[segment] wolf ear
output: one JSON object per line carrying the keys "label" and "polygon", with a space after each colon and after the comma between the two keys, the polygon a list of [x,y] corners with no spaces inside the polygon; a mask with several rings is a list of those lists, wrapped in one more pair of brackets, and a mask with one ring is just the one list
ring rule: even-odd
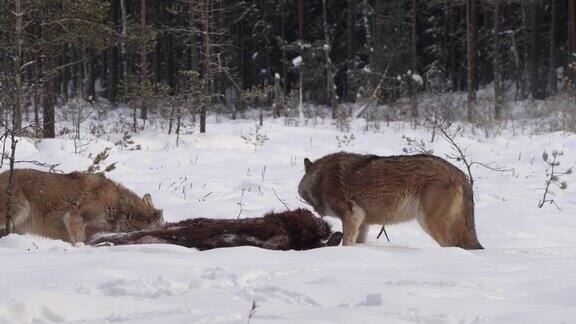
{"label": "wolf ear", "polygon": [[308,172],[313,165],[313,161],[312,163],[308,158],[305,158],[304,161],[305,171]]}
{"label": "wolf ear", "polygon": [[148,205],[152,207],[153,207],[151,195],[148,193],[143,196],[143,201]]}

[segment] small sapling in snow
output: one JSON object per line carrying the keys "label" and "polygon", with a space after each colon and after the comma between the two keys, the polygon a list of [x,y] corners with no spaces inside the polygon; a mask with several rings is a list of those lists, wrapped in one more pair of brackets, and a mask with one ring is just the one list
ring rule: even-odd
{"label": "small sapling in snow", "polygon": [[110,148],[106,148],[95,156],[92,163],[85,172],[87,173],[98,174],[105,174],[105,173],[113,171],[116,167],[116,162],[112,163],[105,167],[103,166],[106,160],[109,156],[109,154]]}
{"label": "small sapling in snow", "polygon": [[[456,127],[456,130],[451,129],[452,122],[436,117],[428,117],[427,122],[432,125],[433,128],[438,130],[445,139],[450,145],[453,153],[449,154],[446,154],[446,158],[460,162],[466,167],[466,172],[473,191],[474,192],[475,179],[472,173],[472,167],[479,166],[492,171],[499,172],[510,172],[514,170],[493,166],[492,163],[485,163],[472,160],[470,156],[467,152],[467,148],[456,142],[456,138],[460,136],[464,131],[461,127]],[[474,201],[474,194],[473,196],[473,203]]]}
{"label": "small sapling in snow", "polygon": [[131,134],[128,132],[124,132],[121,140],[115,143],[116,146],[120,146],[121,149],[126,149],[130,151],[139,150],[143,149],[142,148],[140,144],[136,144],[133,139]]}
{"label": "small sapling in snow", "polygon": [[247,135],[242,135],[242,137],[245,141],[248,144],[253,145],[255,150],[257,150],[259,146],[260,147],[264,146],[264,145],[269,139],[267,135],[262,133],[262,128],[263,127],[256,123],[256,127],[254,132],[250,133]]}
{"label": "small sapling in snow", "polygon": [[564,190],[567,188],[567,182],[560,179],[564,176],[572,173],[572,168],[569,168],[563,171],[559,171],[556,169],[560,166],[559,157],[563,155],[563,151],[553,150],[551,154],[552,155],[551,159],[548,153],[544,150],[542,157],[547,166],[546,171],[546,175],[547,179],[545,183],[544,193],[539,203],[538,207],[542,208],[545,203],[553,204],[559,209],[560,209],[555,200],[549,197],[554,195],[553,187],[556,187],[557,189]]}
{"label": "small sapling in snow", "polygon": [[351,146],[355,143],[354,142],[356,139],[354,135],[355,134],[345,134],[341,136],[336,135],[337,144],[339,148],[345,146]]}
{"label": "small sapling in snow", "polygon": [[71,134],[73,142],[75,154],[79,154],[84,152],[91,141],[82,138],[81,129],[82,125],[92,117],[92,110],[95,108],[91,102],[86,100],[81,97],[75,97],[68,102],[68,109],[64,111],[65,113],[65,118],[69,120],[73,127],[73,132],[66,128],[62,132]]}
{"label": "small sapling in snow", "polygon": [[433,150],[426,147],[426,143],[421,139],[419,140],[411,138],[406,136],[402,136],[402,137],[406,142],[406,146],[401,150],[405,153],[410,154],[415,154],[413,153],[420,154],[431,155],[433,154]]}

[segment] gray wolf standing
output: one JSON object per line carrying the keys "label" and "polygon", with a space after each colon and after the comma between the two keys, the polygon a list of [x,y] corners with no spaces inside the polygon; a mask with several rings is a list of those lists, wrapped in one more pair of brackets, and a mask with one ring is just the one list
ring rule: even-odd
{"label": "gray wolf standing", "polygon": [[417,219],[422,228],[442,247],[451,246],[467,249],[483,249],[475,234],[473,193],[468,179],[462,171],[442,158],[430,155],[408,155],[384,157],[372,155],[364,155],[341,152],[322,157],[314,162],[305,158],[305,173],[299,185],[299,195],[321,215],[331,215],[341,219],[344,233],[343,245],[365,242],[370,224],[386,225]]}

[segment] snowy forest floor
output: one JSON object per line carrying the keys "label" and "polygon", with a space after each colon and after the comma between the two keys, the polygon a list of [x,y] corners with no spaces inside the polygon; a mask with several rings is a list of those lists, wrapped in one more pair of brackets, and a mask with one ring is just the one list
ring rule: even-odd
{"label": "snowy forest floor", "polygon": [[[479,238],[486,250],[468,251],[455,248],[441,248],[425,234],[415,222],[387,227],[391,242],[376,239],[379,228],[373,227],[366,245],[283,252],[246,247],[220,249],[201,252],[176,246],[156,245],[109,247],[71,247],[68,243],[38,237],[13,235],[0,239],[0,323],[66,322],[71,323],[402,323],[546,323],[572,322],[576,317],[576,191],[574,175],[567,175],[568,189],[556,191],[555,201],[561,209],[551,205],[537,208],[546,177],[546,167],[541,157],[544,150],[563,149],[561,169],[572,167],[576,162],[576,135],[562,132],[534,135],[509,129],[496,138],[483,138],[482,132],[457,138],[473,159],[513,170],[508,172],[496,172],[481,168],[473,168],[476,179],[476,221]],[[94,155],[106,147],[113,147],[106,163],[117,162],[117,168],[107,176],[141,195],[150,192],[157,207],[162,208],[167,222],[196,217],[226,218],[257,217],[271,210],[284,210],[283,200],[290,208],[307,207],[298,197],[297,186],[303,172],[303,158],[314,159],[339,150],[384,155],[402,154],[406,143],[402,136],[429,141],[431,133],[422,127],[413,131],[407,123],[393,123],[375,132],[364,132],[364,122],[358,119],[352,125],[353,140],[347,143],[329,121],[302,127],[285,127],[283,120],[265,120],[260,133],[269,137],[256,147],[242,138],[254,139],[255,121],[209,120],[207,134],[183,134],[176,148],[176,137],[153,125],[132,137],[133,144],[114,145],[123,138],[122,133],[111,131],[113,122],[101,122],[107,131],[85,145],[83,153],[74,154],[73,140],[67,134],[55,139],[37,141],[20,139],[17,159],[59,163],[61,171],[86,170]],[[438,137],[429,147],[440,157],[452,152],[446,141]],[[248,319],[253,301],[257,304],[254,316]],[[330,218],[335,230],[340,228],[339,222]]]}

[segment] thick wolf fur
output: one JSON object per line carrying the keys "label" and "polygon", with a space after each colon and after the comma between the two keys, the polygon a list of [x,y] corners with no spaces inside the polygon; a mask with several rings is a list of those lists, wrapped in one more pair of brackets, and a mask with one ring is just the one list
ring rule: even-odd
{"label": "thick wolf fur", "polygon": [[[12,222],[13,231],[22,234],[27,233],[40,235],[73,243],[83,242],[92,235],[98,232],[126,232],[147,229],[152,229],[165,223],[161,211],[154,208],[149,193],[142,199],[129,190],[101,175],[74,172],[67,174],[57,174],[28,169],[15,169],[14,174],[14,212]],[[0,230],[5,230],[6,189],[9,175],[7,171],[0,174]]]}
{"label": "thick wolf fur", "polygon": [[369,226],[373,224],[386,225],[417,219],[422,228],[441,246],[453,246],[468,249],[482,249],[475,232],[473,194],[469,181],[463,172],[445,160],[432,155],[408,155],[384,157],[372,155],[363,155],[341,152],[325,156],[314,162],[305,159],[305,173],[299,185],[299,194],[305,200],[321,215],[329,215],[341,218],[344,236],[343,245],[365,242]]}

